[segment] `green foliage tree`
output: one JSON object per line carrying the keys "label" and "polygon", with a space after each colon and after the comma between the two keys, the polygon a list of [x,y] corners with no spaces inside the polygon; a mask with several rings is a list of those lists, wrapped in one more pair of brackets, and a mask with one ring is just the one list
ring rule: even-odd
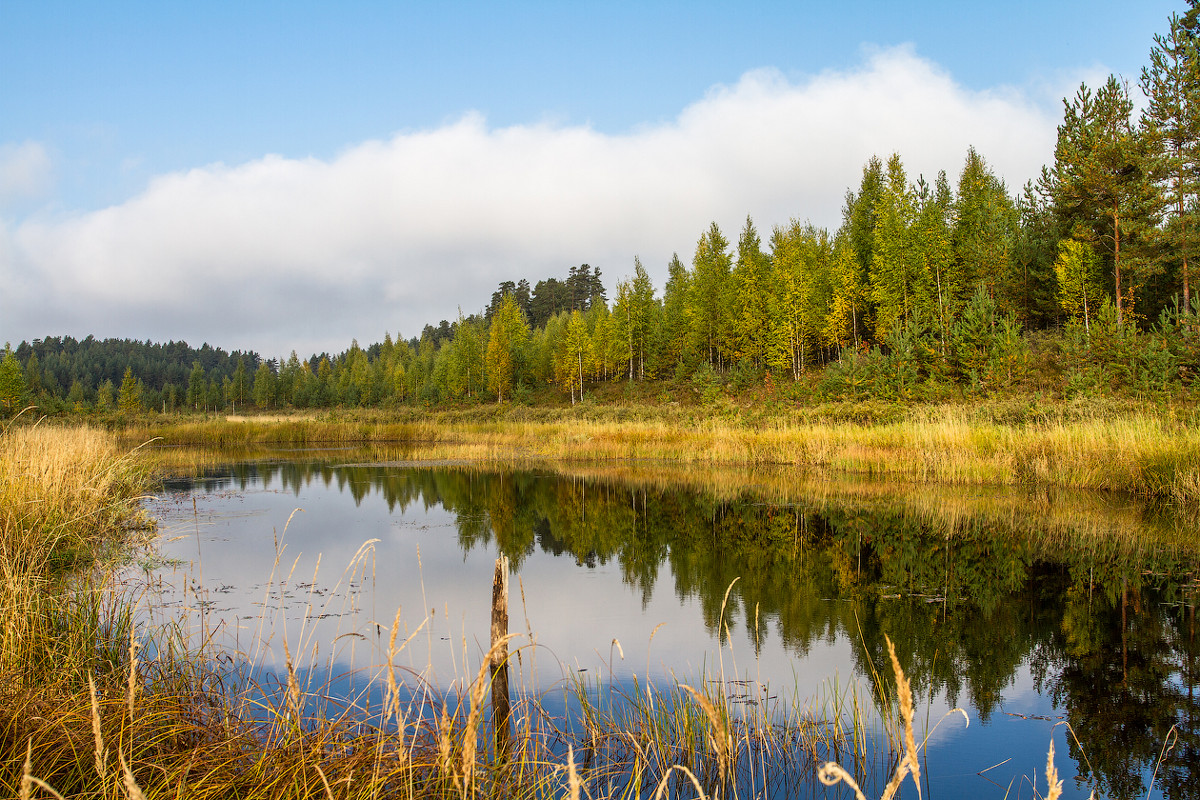
{"label": "green foliage tree", "polygon": [[612,313],[614,328],[614,342],[618,342],[624,352],[618,363],[627,366],[629,381],[645,377],[647,355],[649,348],[655,308],[654,288],[647,272],[637,256],[634,258],[634,275],[632,279],[619,281],[617,285],[617,297]]}
{"label": "green foliage tree", "polygon": [[853,252],[857,266],[856,283],[865,287],[868,283],[868,276],[874,260],[875,236],[879,221],[879,206],[884,190],[883,164],[878,157],[872,156],[864,167],[858,193],[847,191],[844,205],[842,230]]}
{"label": "green foliage tree", "polygon": [[276,388],[276,398],[278,403],[283,404],[300,405],[296,402],[295,395],[298,382],[301,378],[301,365],[296,351],[292,350],[289,356],[280,368]]}
{"label": "green foliage tree", "polygon": [[126,414],[135,413],[141,410],[142,404],[143,388],[139,380],[134,376],[132,367],[127,367],[120,386],[118,396],[118,407],[121,412]]}
{"label": "green foliage tree", "polygon": [[855,346],[859,344],[860,321],[866,308],[867,288],[861,278],[862,273],[848,235],[843,227],[835,238],[830,259],[828,278],[830,297],[830,305],[822,332],[822,338],[825,344],[836,347]]}
{"label": "green foliage tree", "polygon": [[489,328],[486,361],[488,388],[497,395],[498,402],[503,403],[505,396],[510,396],[516,380],[522,349],[529,336],[529,329],[524,313],[511,295],[505,295],[493,317]]}
{"label": "green foliage tree", "polygon": [[961,306],[965,277],[955,258],[952,238],[953,199],[944,170],[938,174],[935,185],[932,190],[922,181],[918,195],[919,210],[914,232],[918,260],[931,286],[932,313],[929,317],[938,321],[938,334],[945,355],[949,327]]}
{"label": "green foliage tree", "polygon": [[602,297],[597,297],[585,315],[585,319],[592,349],[591,374],[597,379],[606,381],[615,376],[618,371],[616,367],[617,353],[620,344],[616,336],[616,326],[606,300]]}
{"label": "green foliage tree", "polygon": [[1154,170],[1158,163],[1148,157],[1148,141],[1130,120],[1133,107],[1127,87],[1112,76],[1096,94],[1083,84],[1072,102],[1065,102],[1064,120],[1058,129],[1054,171],[1043,175],[1058,212],[1075,238],[1087,238],[1110,253],[1117,323],[1123,324],[1127,309],[1133,305],[1137,285],[1150,270],[1150,263],[1136,248],[1152,231],[1160,203]]}
{"label": "green foliage tree", "polygon": [[1153,154],[1160,160],[1158,173],[1164,176],[1164,198],[1170,214],[1164,232],[1169,251],[1178,261],[1184,308],[1190,307],[1190,263],[1200,242],[1197,231],[1197,204],[1200,199],[1200,53],[1195,36],[1177,14],[1170,17],[1167,34],[1155,35],[1149,65],[1142,70],[1140,86],[1148,102],[1142,117],[1143,128],[1157,146]]}
{"label": "green foliage tree", "polygon": [[764,325],[769,341],[769,362],[772,367],[788,373],[797,381],[812,359],[813,350],[820,345],[820,335],[825,326],[830,306],[830,244],[826,232],[794,220],[785,228],[776,228],[772,233],[769,281],[771,288],[768,323]]}
{"label": "green foliage tree", "polygon": [[278,378],[267,362],[262,361],[254,375],[252,390],[253,401],[258,408],[263,409],[269,408],[275,405],[278,387]]}
{"label": "green foliage tree", "polygon": [[40,365],[36,351],[31,351],[25,367],[25,385],[27,393],[33,398],[37,398],[43,391],[42,374]]}
{"label": "green foliage tree", "polygon": [[1006,304],[1027,326],[1043,326],[1059,318],[1059,307],[1055,293],[1054,266],[1057,254],[1059,224],[1046,195],[1036,190],[1031,182],[1027,182],[1016,204],[1016,221],[1013,244],[1007,270],[1007,279],[999,290]]}
{"label": "green foliage tree", "polygon": [[329,358],[323,356],[319,361],[315,376],[314,389],[312,399],[312,404],[319,407],[329,406],[335,402],[333,369]]}
{"label": "green foliage tree", "polygon": [[0,363],[0,408],[7,416],[16,412],[23,400],[26,391],[25,378],[19,362],[9,343],[6,343],[4,358]]}
{"label": "green foliage tree", "polygon": [[673,254],[668,266],[668,279],[664,288],[663,310],[657,345],[657,371],[664,372],[675,369],[676,365],[699,359],[689,347],[689,306],[692,289],[692,276],[677,254]]}
{"label": "green foliage tree", "polygon": [[[81,380],[76,379],[72,383],[67,396],[67,400],[73,410],[77,412],[85,411],[87,402],[87,392],[83,383]],[[168,385],[173,387],[173,383]]]}
{"label": "green foliage tree", "polygon": [[747,216],[737,247],[737,259],[733,268],[731,288],[734,296],[731,311],[732,356],[737,359],[746,359],[756,367],[764,366],[768,356],[770,317],[768,307],[773,289],[776,293],[780,287],[771,285],[768,277],[771,265],[770,260],[762,251],[760,238],[751,218]]}
{"label": "green foliage tree", "polygon": [[[207,389],[205,397],[205,411],[219,411],[224,407],[226,394],[223,381],[214,378],[207,382]],[[224,380],[230,380],[227,376]]]}
{"label": "green foliage tree", "polygon": [[687,313],[692,340],[714,369],[721,369],[732,353],[732,329],[731,320],[733,308],[730,280],[732,263],[728,242],[715,221],[698,241],[693,261],[692,276]]}
{"label": "green foliage tree", "polygon": [[239,405],[243,405],[249,398],[251,394],[251,388],[246,369],[244,358],[240,357],[237,360],[237,365],[231,380],[231,390],[229,399],[233,403],[235,411]]}
{"label": "green foliage tree", "polygon": [[960,175],[954,205],[953,246],[956,274],[953,281],[958,306],[970,300],[979,285],[985,285],[993,299],[998,293],[998,285],[1006,276],[1018,224],[1017,210],[1003,182],[997,178],[974,148],[970,148]]}
{"label": "green foliage tree", "polygon": [[483,321],[475,317],[468,319],[464,317],[460,308],[450,351],[452,392],[457,396],[478,397],[484,389],[484,370],[486,333]]}
{"label": "green foliage tree", "polygon": [[111,380],[106,379],[98,386],[96,401],[96,409],[101,412],[107,411],[113,407],[115,391]]}
{"label": "green foliage tree", "polygon": [[1055,268],[1058,290],[1058,300],[1063,310],[1073,317],[1082,317],[1086,331],[1090,337],[1090,318],[1099,307],[1102,295],[1099,283],[1099,271],[1098,260],[1091,245],[1072,239],[1064,239],[1059,244]]}
{"label": "green foliage tree", "polygon": [[578,401],[583,399],[585,373],[591,368],[594,357],[591,339],[584,316],[576,309],[570,313],[565,331],[560,343],[558,357],[556,361],[556,373],[559,383],[569,387],[572,404],[576,402],[576,387],[578,391]]}
{"label": "green foliage tree", "polygon": [[187,405],[195,410],[200,410],[206,406],[207,398],[207,383],[204,369],[198,359],[194,364],[189,379],[186,400]]}
{"label": "green foliage tree", "polygon": [[871,268],[871,295],[876,307],[876,338],[883,339],[894,329],[904,324],[920,311],[930,308],[931,282],[922,256],[916,232],[918,201],[917,193],[909,183],[899,155],[894,153],[888,160],[886,176],[876,207],[877,224],[875,229]]}

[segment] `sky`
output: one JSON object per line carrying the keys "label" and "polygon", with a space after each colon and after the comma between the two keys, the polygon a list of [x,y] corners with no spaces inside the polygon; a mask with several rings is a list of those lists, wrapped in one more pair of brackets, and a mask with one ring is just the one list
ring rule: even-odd
{"label": "sky", "polygon": [[846,190],[856,188],[868,158],[899,153],[911,179],[945,170],[954,185],[969,146],[975,148],[1014,194],[1050,160],[1063,98],[1114,73],[1135,85],[1154,41],[1185,2],[1106,0],[1055,2],[650,2],[571,3],[229,2],[182,3],[0,0],[0,343],[59,336],[188,341],[275,357],[341,352],[351,345],[419,335],[424,325],[483,310],[501,280],[565,278],[571,265],[598,266],[611,298],[639,256],[661,293],[672,253],[689,263],[697,240],[714,220],[734,243],[749,215],[765,243],[772,229],[794,219],[835,230]]}

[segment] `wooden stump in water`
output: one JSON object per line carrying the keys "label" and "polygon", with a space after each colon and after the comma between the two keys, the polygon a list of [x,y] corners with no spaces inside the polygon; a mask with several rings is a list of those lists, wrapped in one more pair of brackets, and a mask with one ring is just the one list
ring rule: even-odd
{"label": "wooden stump in water", "polygon": [[491,627],[490,635],[492,648],[491,675],[492,716],[496,753],[498,757],[508,752],[511,735],[510,726],[510,716],[511,712],[508,673],[508,644],[495,647],[508,633],[508,558],[501,554],[496,561],[492,598]]}

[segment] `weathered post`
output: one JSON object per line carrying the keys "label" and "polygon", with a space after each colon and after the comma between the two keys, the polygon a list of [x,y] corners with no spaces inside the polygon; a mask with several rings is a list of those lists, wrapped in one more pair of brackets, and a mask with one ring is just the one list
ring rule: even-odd
{"label": "weathered post", "polygon": [[511,712],[508,674],[508,648],[506,643],[502,643],[508,632],[508,558],[501,554],[496,561],[492,598],[491,629],[490,633],[492,650],[491,673],[492,717],[497,758],[508,752],[511,735],[510,728],[510,716]]}

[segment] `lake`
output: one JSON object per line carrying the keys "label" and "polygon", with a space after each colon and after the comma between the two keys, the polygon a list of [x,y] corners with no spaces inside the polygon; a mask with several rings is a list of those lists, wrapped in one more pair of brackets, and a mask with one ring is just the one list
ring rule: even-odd
{"label": "lake", "polygon": [[802,708],[817,717],[840,713],[853,701],[868,707],[892,674],[884,636],[889,636],[916,695],[918,738],[931,730],[921,772],[924,796],[1031,797],[1044,795],[1046,751],[1052,740],[1067,796],[1145,797],[1152,778],[1157,797],[1198,797],[1200,738],[1195,611],[1199,554],[1196,517],[1121,496],[879,483],[799,474],[792,470],[689,470],[656,464],[494,469],[468,464],[413,465],[400,453],[331,450],[264,454],[235,463],[210,454],[198,477],[169,478],[149,507],[160,520],[159,564],[152,567],[151,616],[182,621],[195,636],[245,660],[265,680],[284,671],[289,652],[309,688],[370,698],[398,611],[405,682],[453,689],[474,677],[488,644],[493,570],[499,553],[510,558],[510,625],[517,687],[570,714],[573,682],[602,687],[721,681],[741,704]]}

